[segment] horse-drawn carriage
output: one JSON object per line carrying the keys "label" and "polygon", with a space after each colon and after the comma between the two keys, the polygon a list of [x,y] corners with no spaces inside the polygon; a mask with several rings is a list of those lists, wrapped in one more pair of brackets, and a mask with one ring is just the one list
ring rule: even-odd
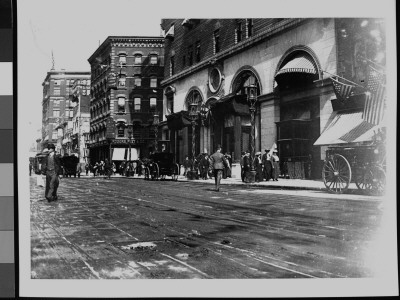
{"label": "horse-drawn carriage", "polygon": [[162,153],[155,153],[150,156],[149,159],[144,161],[143,164],[144,171],[144,175],[145,180],[156,180],[160,178],[165,180],[166,176],[172,176],[172,180],[177,181],[180,170],[179,165],[174,161],[174,157],[173,153],[160,152]]}
{"label": "horse-drawn carriage", "polygon": [[322,175],[326,188],[333,193],[342,193],[346,192],[351,182],[355,183],[358,189],[363,190],[370,194],[384,194],[386,183],[386,157],[385,144],[384,140],[376,141],[375,139],[368,144],[358,145],[332,146],[327,149],[326,154],[326,158],[323,166]]}
{"label": "horse-drawn carriage", "polygon": [[79,160],[77,156],[73,155],[66,155],[61,158],[61,162],[63,170],[63,176],[67,176],[65,177],[72,176],[72,174],[75,178],[78,173],[77,166],[79,162]]}

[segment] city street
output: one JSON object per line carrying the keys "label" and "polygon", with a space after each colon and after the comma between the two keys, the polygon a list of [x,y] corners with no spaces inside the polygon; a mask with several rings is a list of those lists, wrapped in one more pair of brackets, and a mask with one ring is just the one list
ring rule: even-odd
{"label": "city street", "polygon": [[381,197],[345,194],[333,195],[321,191],[275,190],[243,185],[223,185],[220,192],[215,192],[212,181],[148,181],[138,178],[113,177],[109,180],[99,177],[61,178],[59,190],[59,201],[48,203],[44,196],[44,188],[36,184],[36,175],[30,178],[31,189],[31,278],[47,279],[176,279],[197,278],[201,279],[320,278],[362,278],[374,276],[374,267],[370,259],[370,251],[375,245],[381,222],[383,201]]}

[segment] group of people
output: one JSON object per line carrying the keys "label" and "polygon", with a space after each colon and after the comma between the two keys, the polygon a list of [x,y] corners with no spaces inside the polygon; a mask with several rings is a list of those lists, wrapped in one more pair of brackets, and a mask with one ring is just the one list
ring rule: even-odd
{"label": "group of people", "polygon": [[[254,168],[256,172],[255,179],[256,182],[260,182],[264,180],[268,181],[272,179],[274,181],[278,181],[280,173],[279,157],[277,153],[277,149],[269,150],[266,149],[264,154],[262,156],[260,152],[256,152],[255,157],[253,161]],[[241,163],[241,178],[244,183],[246,179],[246,173],[251,170],[251,161],[250,152],[247,151],[242,153]]]}
{"label": "group of people", "polygon": [[111,174],[115,174],[116,170],[116,166],[114,162],[110,162],[107,158],[103,161],[99,161],[92,165],[86,164],[85,168],[86,174],[87,175],[89,175],[89,171],[93,173],[94,177],[97,176],[105,176],[110,179]]}
{"label": "group of people", "polygon": [[[187,176],[188,171],[192,170],[198,170],[200,179],[206,180],[210,178],[214,177],[211,156],[208,155],[206,151],[196,157],[195,156],[194,165],[191,159],[187,155],[183,163],[184,171],[182,176]],[[231,171],[232,159],[230,154],[226,153],[227,154],[222,154],[227,162],[227,166],[223,168],[222,173],[222,178],[226,178],[231,177]]]}

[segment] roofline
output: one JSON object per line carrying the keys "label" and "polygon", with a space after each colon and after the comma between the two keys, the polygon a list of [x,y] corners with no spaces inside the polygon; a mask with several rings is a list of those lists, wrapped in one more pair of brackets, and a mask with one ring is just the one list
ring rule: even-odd
{"label": "roofline", "polygon": [[88,59],[89,63],[94,60],[97,55],[101,52],[112,42],[118,40],[135,40],[133,41],[150,40],[148,39],[156,40],[159,42],[164,42],[165,38],[161,36],[108,36],[103,42]]}

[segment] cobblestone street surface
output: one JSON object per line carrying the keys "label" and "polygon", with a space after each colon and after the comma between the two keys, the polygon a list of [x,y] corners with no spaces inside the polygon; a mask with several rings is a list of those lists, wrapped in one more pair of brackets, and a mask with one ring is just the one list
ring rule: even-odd
{"label": "cobblestone street surface", "polygon": [[58,201],[49,203],[43,198],[44,188],[36,184],[36,176],[31,176],[31,278],[46,279],[184,279],[188,278],[211,279],[310,278],[365,278],[374,276],[374,268],[369,259],[371,249],[375,244],[382,217],[382,198],[362,195],[334,195],[317,190],[274,190],[253,186],[224,184],[220,192],[215,192],[212,181],[148,181],[138,178],[113,177],[109,180],[99,177],[63,178],[60,184]]}

